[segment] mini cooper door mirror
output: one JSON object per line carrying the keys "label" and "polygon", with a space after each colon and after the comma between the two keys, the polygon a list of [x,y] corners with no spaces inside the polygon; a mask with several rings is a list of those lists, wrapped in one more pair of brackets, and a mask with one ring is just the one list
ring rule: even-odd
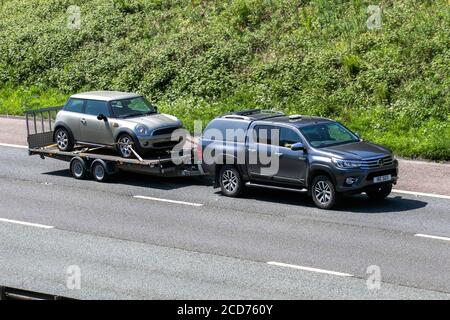
{"label": "mini cooper door mirror", "polygon": [[107,121],[107,117],[103,114],[99,114],[97,117],[97,118],[100,122],[102,120]]}
{"label": "mini cooper door mirror", "polygon": [[304,143],[298,142],[296,143],[295,143],[291,146],[291,150],[294,151],[299,151],[303,150],[304,151],[306,150],[303,144]]}

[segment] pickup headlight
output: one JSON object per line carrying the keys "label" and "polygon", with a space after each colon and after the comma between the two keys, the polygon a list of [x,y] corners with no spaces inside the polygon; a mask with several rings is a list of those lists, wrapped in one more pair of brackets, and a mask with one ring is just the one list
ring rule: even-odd
{"label": "pickup headlight", "polygon": [[135,128],[136,133],[141,136],[144,136],[149,134],[149,131],[147,127],[143,125],[137,125]]}
{"label": "pickup headlight", "polygon": [[342,159],[332,158],[332,162],[337,166],[335,167],[347,169],[348,168],[359,168],[361,165],[361,161],[355,160],[346,160]]}

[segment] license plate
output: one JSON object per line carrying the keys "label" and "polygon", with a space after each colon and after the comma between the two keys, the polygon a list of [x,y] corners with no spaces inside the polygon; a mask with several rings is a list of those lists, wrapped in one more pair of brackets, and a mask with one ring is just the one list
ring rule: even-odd
{"label": "license plate", "polygon": [[390,181],[392,178],[391,174],[387,175],[386,175],[375,177],[374,178],[374,183],[378,183],[383,182]]}

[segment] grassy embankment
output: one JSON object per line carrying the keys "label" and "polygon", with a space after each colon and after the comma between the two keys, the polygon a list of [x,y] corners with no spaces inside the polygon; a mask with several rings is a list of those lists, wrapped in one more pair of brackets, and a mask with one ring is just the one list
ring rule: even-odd
{"label": "grassy embankment", "polygon": [[[392,0],[376,1],[383,8],[381,29],[369,30],[366,25],[368,17],[367,6],[375,1],[352,0],[348,1],[302,0],[294,1],[245,0],[225,1],[191,0],[187,1],[137,0],[86,0],[80,1],[5,0],[0,9],[0,114],[22,114],[26,109],[60,104],[73,92],[104,89],[141,92],[158,105],[161,111],[172,113],[182,118],[190,130],[195,119],[206,121],[226,111],[258,107],[282,110],[289,113],[313,114],[339,119],[367,139],[387,145],[402,156],[444,160],[450,160],[450,7],[446,0]],[[67,8],[71,3],[81,7],[81,29],[67,29]]]}

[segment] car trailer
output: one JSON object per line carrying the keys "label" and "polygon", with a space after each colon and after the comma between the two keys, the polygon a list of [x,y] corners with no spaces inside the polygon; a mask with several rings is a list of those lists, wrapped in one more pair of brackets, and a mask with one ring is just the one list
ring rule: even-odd
{"label": "car trailer", "polygon": [[69,162],[69,166],[71,175],[77,179],[83,179],[91,177],[100,182],[106,181],[108,177],[122,171],[132,172],[164,177],[203,176],[204,172],[200,163],[194,163],[194,148],[189,148],[176,152],[170,151],[150,157],[142,157],[136,154],[136,159],[132,158],[125,158],[118,156],[113,146],[106,147],[102,146],[89,148],[89,147],[76,145],[74,149],[70,152],[60,151],[54,141],[54,120],[57,113],[63,107],[53,107],[36,110],[31,110],[26,112],[27,137],[29,155],[38,155],[43,159],[48,158],[52,158]]}

